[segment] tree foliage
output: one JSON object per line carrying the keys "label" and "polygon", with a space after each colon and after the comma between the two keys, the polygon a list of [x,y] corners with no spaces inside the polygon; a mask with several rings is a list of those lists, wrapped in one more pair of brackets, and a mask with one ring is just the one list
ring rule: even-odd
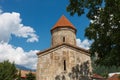
{"label": "tree foliage", "polygon": [[5,61],[1,63],[0,64],[0,80],[15,80],[17,77],[17,70],[14,63],[10,63],[9,61]]}
{"label": "tree foliage", "polygon": [[92,58],[92,61],[93,73],[98,74],[104,77],[104,78],[108,78],[108,75],[109,73],[120,72],[120,67],[116,66],[111,66],[97,65],[95,64],[94,61],[95,60],[93,56]]}
{"label": "tree foliage", "polygon": [[17,79],[15,80],[22,80],[21,77],[21,70],[18,70],[18,71]]}
{"label": "tree foliage", "polygon": [[107,78],[109,73],[120,72],[120,67],[112,66],[106,67],[108,66],[101,65],[103,66],[99,65],[94,65],[93,68],[93,73],[99,74],[100,75],[106,78]]}
{"label": "tree foliage", "polygon": [[26,74],[26,80],[35,80],[35,76],[32,72],[28,72],[30,73]]}
{"label": "tree foliage", "polygon": [[86,28],[85,32],[85,36],[89,39],[94,41],[93,42],[91,46],[90,50],[92,54],[92,55],[96,55],[94,54],[97,53],[97,58],[96,63],[102,65],[111,66],[115,65],[116,66],[120,66],[120,0],[69,0],[70,2],[70,3],[67,8],[67,11],[70,12],[71,15],[74,15],[76,13],[80,16],[86,12],[86,16],[90,19],[90,23],[88,28]]}

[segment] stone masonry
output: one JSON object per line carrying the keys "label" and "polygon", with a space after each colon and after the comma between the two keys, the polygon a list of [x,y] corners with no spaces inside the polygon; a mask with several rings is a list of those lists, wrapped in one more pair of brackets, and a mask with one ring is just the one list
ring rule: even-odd
{"label": "stone masonry", "polygon": [[89,80],[90,75],[92,71],[91,64],[90,55],[88,51],[79,47],[76,46],[76,30],[74,26],[67,20],[65,16],[62,16],[59,20],[51,30],[52,38],[51,47],[48,49],[44,51],[37,53],[38,57],[37,69],[37,73],[36,74],[37,80]]}

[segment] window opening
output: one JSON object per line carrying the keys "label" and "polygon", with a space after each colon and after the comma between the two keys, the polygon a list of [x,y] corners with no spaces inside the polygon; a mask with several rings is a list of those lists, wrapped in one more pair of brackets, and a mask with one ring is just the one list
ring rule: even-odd
{"label": "window opening", "polygon": [[65,42],[65,37],[63,37],[63,42]]}
{"label": "window opening", "polygon": [[64,71],[66,71],[66,60],[64,60]]}

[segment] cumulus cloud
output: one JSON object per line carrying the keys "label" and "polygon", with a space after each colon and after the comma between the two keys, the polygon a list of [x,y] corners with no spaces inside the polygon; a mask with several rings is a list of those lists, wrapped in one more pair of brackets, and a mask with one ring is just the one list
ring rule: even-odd
{"label": "cumulus cloud", "polygon": [[29,26],[26,26],[21,23],[22,21],[21,17],[20,19],[20,14],[16,12],[8,13],[10,12],[3,12],[1,9],[0,12],[0,43],[1,41],[5,42],[9,42],[9,40],[11,37],[11,35],[15,35],[16,37],[20,37],[28,39],[27,40],[27,42],[33,42],[38,41],[38,37],[35,33],[34,29]]}
{"label": "cumulus cloud", "polygon": [[36,65],[37,59],[36,52],[37,54],[38,50],[31,50],[28,52],[24,51],[23,48],[19,47],[14,47],[14,46],[7,43],[0,43],[0,60],[1,62],[5,60],[9,60],[11,62],[15,62],[15,64],[23,65],[24,66],[32,69],[36,69]]}
{"label": "cumulus cloud", "polygon": [[77,45],[77,46],[88,50],[89,49],[92,42],[87,39],[86,39],[82,41],[80,40],[82,39],[76,39]]}
{"label": "cumulus cloud", "polygon": [[34,29],[33,28],[29,26],[24,26],[26,25],[22,24],[22,19],[20,18],[20,14],[16,12],[8,13],[10,12],[3,12],[0,8],[0,62],[1,62],[5,60],[9,60],[11,62],[15,62],[15,64],[23,65],[24,66],[32,69],[36,69],[37,58],[36,54],[38,51],[39,50],[34,50],[26,51],[21,47],[16,47],[11,44],[9,44],[9,42],[12,37],[11,35],[15,35],[17,37],[24,38],[28,39],[25,41],[29,42],[33,42],[38,41],[38,37],[35,33]]}

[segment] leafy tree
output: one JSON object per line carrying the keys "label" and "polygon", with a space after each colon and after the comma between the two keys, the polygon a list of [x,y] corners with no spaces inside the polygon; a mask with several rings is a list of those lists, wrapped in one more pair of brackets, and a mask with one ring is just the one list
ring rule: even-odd
{"label": "leafy tree", "polygon": [[26,80],[35,80],[35,75],[31,72],[29,72],[26,76]]}
{"label": "leafy tree", "polygon": [[109,73],[120,72],[120,67],[118,66],[111,66],[97,65],[95,63],[95,57],[92,57],[92,61],[93,73],[98,74],[104,77],[104,78],[108,78],[108,75]]}
{"label": "leafy tree", "polygon": [[71,15],[74,15],[76,13],[80,16],[86,12],[86,15],[90,20],[91,21],[88,28],[87,27],[85,31],[85,35],[89,40],[93,40],[93,42],[91,46],[90,51],[92,54],[93,55],[97,54],[97,56],[96,63],[100,65],[110,66],[114,65],[116,66],[120,66],[120,0],[69,0],[70,2],[70,3],[67,8],[67,11],[70,12]]}
{"label": "leafy tree", "polygon": [[109,73],[120,72],[120,67],[112,66],[108,66],[110,67],[106,66],[102,65],[103,66],[99,65],[93,65],[93,73],[99,74],[100,75],[106,78],[107,78]]}
{"label": "leafy tree", "polygon": [[22,80],[21,77],[21,70],[18,71],[17,80]]}
{"label": "leafy tree", "polygon": [[14,63],[10,63],[9,61],[5,61],[1,63],[0,64],[0,80],[12,80],[16,79],[17,75],[17,70]]}

